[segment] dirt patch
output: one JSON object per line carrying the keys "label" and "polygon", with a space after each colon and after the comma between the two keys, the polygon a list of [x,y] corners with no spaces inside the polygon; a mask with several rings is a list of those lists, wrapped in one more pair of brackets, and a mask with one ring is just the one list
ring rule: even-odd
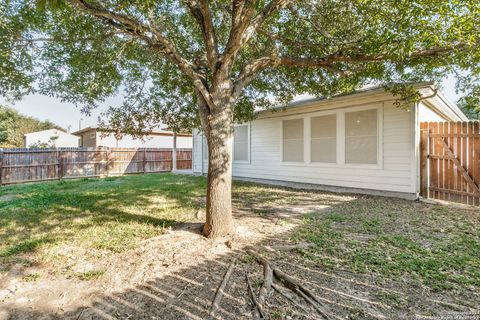
{"label": "dirt patch", "polygon": [[[416,279],[414,272],[406,272],[395,278],[380,272],[385,266],[375,265],[392,257],[380,255],[387,245],[402,253],[403,245],[419,256],[442,241],[457,237],[466,248],[474,248],[479,222],[478,212],[469,208],[461,212],[446,213],[442,207],[399,200],[370,197],[342,196],[326,193],[279,189],[274,193],[271,188],[246,186],[236,190],[235,233],[231,236],[209,241],[201,235],[202,210],[196,210],[195,219],[166,229],[165,233],[142,240],[137,247],[114,254],[101,248],[81,247],[69,244],[41,247],[40,252],[17,255],[9,269],[0,274],[0,319],[208,319],[213,298],[231,262],[236,258],[237,262],[227,286],[216,317],[220,319],[251,319],[255,307],[249,292],[246,277],[250,278],[253,290],[256,296],[264,282],[263,267],[250,255],[245,252],[247,248],[253,249],[280,269],[299,281],[319,299],[318,307],[336,319],[410,319],[420,316],[438,317],[447,314],[469,317],[479,315],[478,302],[480,298],[474,279],[463,279],[470,284],[459,285],[453,290],[433,289]],[[272,290],[263,306],[268,319],[323,319],[316,307],[275,279],[274,283],[287,295]],[[298,241],[305,241],[316,246],[290,250],[274,249],[293,245]],[[402,256],[394,257],[399,265],[405,262],[421,263]],[[418,240],[420,248],[412,245],[413,240]],[[49,254],[42,254],[41,250],[47,250]]]}

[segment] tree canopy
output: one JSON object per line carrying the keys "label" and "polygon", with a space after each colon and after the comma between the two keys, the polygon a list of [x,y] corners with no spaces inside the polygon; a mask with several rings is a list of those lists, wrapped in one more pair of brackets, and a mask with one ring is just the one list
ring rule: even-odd
{"label": "tree canopy", "polygon": [[479,103],[480,89],[480,4],[478,0],[304,0],[102,0],[0,0],[0,93],[14,98],[30,92],[36,92],[78,104],[87,112],[108,97],[122,92],[125,98],[123,105],[110,108],[110,121],[114,126],[126,127],[126,132],[142,132],[162,117],[172,119],[172,123],[201,124],[208,144],[208,172],[205,235],[212,237],[229,234],[233,229],[231,210],[231,183],[234,121],[241,122],[251,118],[256,108],[268,108],[291,101],[295,95],[306,93],[325,97],[348,92],[367,84],[384,84],[405,102],[417,101],[419,96],[408,83],[426,80],[438,80],[453,72],[459,77],[458,85],[469,94],[464,101],[468,107]]}
{"label": "tree canopy", "polygon": [[67,0],[0,0],[0,94],[15,97],[34,92],[56,97],[80,105],[86,112],[108,97],[122,92],[126,96],[123,105],[111,107],[112,123],[125,129],[141,131],[171,111],[178,117],[185,111],[186,119],[195,119],[196,89],[209,102],[211,89],[220,73],[225,72],[232,83],[231,93],[235,98],[235,116],[238,120],[251,118],[254,108],[271,108],[273,103],[286,103],[298,94],[307,93],[323,97],[349,92],[360,86],[371,83],[391,85],[395,83],[440,79],[450,73],[458,75],[458,86],[468,94],[466,104],[473,107],[479,103],[479,66],[480,4],[475,0],[410,0],[388,1],[360,0],[317,0],[299,1],[277,0],[215,0],[156,1],[152,0],[125,1]]}
{"label": "tree canopy", "polygon": [[0,148],[20,148],[24,146],[24,134],[44,130],[55,128],[62,130],[62,128],[49,121],[41,121],[35,118],[23,115],[13,108],[5,107],[0,105]]}

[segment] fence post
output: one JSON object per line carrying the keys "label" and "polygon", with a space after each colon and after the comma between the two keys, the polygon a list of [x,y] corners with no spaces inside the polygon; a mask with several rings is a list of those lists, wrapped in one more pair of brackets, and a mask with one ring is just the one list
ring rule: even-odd
{"label": "fence post", "polygon": [[172,167],[171,171],[173,172],[177,171],[177,132],[175,131],[173,131],[173,142],[172,159]]}
{"label": "fence post", "polygon": [[107,147],[106,154],[106,175],[107,177],[110,176],[110,172],[111,158],[111,148],[109,147]]}
{"label": "fence post", "polygon": [[58,179],[62,180],[64,175],[63,168],[63,159],[62,150],[58,148],[57,149],[57,155],[58,173]]}
{"label": "fence post", "polygon": [[143,159],[143,172],[145,175],[146,171],[147,155],[147,150],[148,149],[144,148]]}
{"label": "fence post", "polygon": [[428,155],[428,144],[429,134],[428,123],[424,122],[420,124],[420,196],[428,199],[428,160],[429,162]]}
{"label": "fence post", "polygon": [[2,179],[3,175],[3,162],[4,152],[2,148],[0,148],[0,186],[3,185]]}

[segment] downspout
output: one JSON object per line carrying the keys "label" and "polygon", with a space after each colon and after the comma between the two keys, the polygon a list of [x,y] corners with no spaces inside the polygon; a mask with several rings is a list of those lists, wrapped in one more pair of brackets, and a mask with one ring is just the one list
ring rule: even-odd
{"label": "downspout", "polygon": [[415,138],[415,151],[416,173],[415,186],[416,198],[418,199],[420,198],[421,180],[421,150],[420,141],[422,134],[420,127],[419,111],[420,105],[420,100],[415,103],[414,117],[415,129],[414,140]]}

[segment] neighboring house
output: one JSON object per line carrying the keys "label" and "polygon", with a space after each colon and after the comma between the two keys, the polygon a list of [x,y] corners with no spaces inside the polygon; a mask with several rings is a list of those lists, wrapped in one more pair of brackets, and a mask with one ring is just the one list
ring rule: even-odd
{"label": "neighboring house", "polygon": [[[419,123],[423,121],[466,121],[466,117],[457,106],[449,102],[437,89],[433,83],[422,83],[414,85],[423,98],[420,102],[410,106],[407,110],[396,107],[393,103],[398,99],[382,88],[374,88],[328,99],[314,99],[296,102],[276,112],[267,111],[259,112],[253,122],[235,125],[233,173],[233,177],[273,184],[347,192],[375,194],[413,199],[419,196],[419,142],[420,130]],[[198,130],[193,131],[193,173],[207,174],[208,166],[207,146],[202,133]]]}
{"label": "neighboring house", "polygon": [[64,147],[78,147],[79,139],[77,136],[67,133],[61,130],[55,129],[50,129],[46,130],[40,131],[24,134],[24,146],[27,148],[32,147],[55,147],[59,148]]}
{"label": "neighboring house", "polygon": [[[108,133],[102,132],[98,127],[88,127],[72,133],[80,138],[80,147],[107,147],[130,148],[173,148],[173,132],[162,130],[154,130],[147,136],[142,139],[136,138],[130,135],[124,135],[118,140],[113,133]],[[192,141],[191,134],[181,133],[177,133],[177,148],[183,148],[192,149]]]}

